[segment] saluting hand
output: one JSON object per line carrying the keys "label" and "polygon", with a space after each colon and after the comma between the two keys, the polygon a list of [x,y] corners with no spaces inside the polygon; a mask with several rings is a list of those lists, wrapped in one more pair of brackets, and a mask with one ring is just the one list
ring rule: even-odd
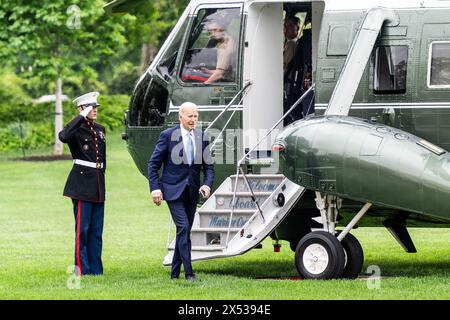
{"label": "saluting hand", "polygon": [[89,106],[85,108],[80,112],[80,116],[81,114],[85,119],[87,116],[93,108],[93,106]]}
{"label": "saluting hand", "polygon": [[163,200],[163,195],[161,191],[157,191],[157,192],[152,193],[153,202],[158,206],[160,205]]}

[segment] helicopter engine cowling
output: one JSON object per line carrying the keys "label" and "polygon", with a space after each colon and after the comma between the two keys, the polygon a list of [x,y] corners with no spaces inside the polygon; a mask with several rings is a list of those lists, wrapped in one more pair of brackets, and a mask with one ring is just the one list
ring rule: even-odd
{"label": "helicopter engine cowling", "polygon": [[274,149],[280,152],[280,171],[292,181],[311,190],[318,191],[361,202],[369,202],[374,204],[431,216],[439,219],[450,220],[450,156],[447,151],[423,139],[395,128],[357,118],[345,116],[319,116],[300,120],[286,127],[275,139]]}

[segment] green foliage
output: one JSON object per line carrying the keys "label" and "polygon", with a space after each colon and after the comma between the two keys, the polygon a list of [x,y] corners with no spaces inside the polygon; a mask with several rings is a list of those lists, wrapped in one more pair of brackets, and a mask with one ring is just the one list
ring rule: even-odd
{"label": "green foliage", "polygon": [[109,63],[109,57],[115,54],[118,49],[126,43],[125,30],[122,22],[130,18],[126,16],[122,17],[110,17],[105,15],[103,9],[105,2],[101,0],[89,1],[72,1],[68,4],[65,0],[39,1],[31,1],[19,0],[12,2],[4,2],[0,8],[0,37],[0,59],[8,61],[20,69],[24,67],[24,76],[34,77],[38,76],[41,82],[46,83],[54,82],[58,78],[71,77],[75,75],[83,75],[83,89],[76,93],[80,94],[91,88],[85,85],[97,78],[97,71]]}
{"label": "green foliage", "polygon": [[5,152],[20,148],[29,149],[34,149],[46,146],[50,146],[53,144],[54,130],[54,125],[50,122],[42,123],[18,122],[18,121],[9,124],[6,128],[0,128],[0,152]]}
{"label": "green foliage", "polygon": [[26,107],[31,104],[31,99],[26,92],[24,88],[26,81],[22,79],[9,70],[7,69],[0,69],[0,126],[15,121],[20,117],[24,117],[27,112]]}
{"label": "green foliage", "polygon": [[[128,106],[130,94],[138,78],[142,44],[149,44],[156,49],[161,45],[185,8],[189,0],[148,0],[143,2],[129,14],[121,16],[108,16],[103,12],[104,0],[82,1],[47,0],[39,1],[18,0],[1,2],[0,11],[0,152],[22,147],[37,148],[51,144],[54,136],[54,103],[40,104],[33,104],[32,99],[55,92],[55,80],[61,77],[63,85],[63,94],[72,98],[90,91],[98,91],[102,93],[99,100],[103,105],[99,110],[99,121],[109,130],[121,127],[124,113]],[[64,124],[78,113],[69,100],[63,104]],[[20,137],[20,127],[22,127],[23,143]]]}
{"label": "green foliage", "polygon": [[[51,103],[43,104],[30,104],[24,105],[22,110],[26,110],[26,112],[21,113],[19,117],[15,118],[11,115],[13,109],[6,103],[4,108],[0,106],[0,119],[8,117],[7,121],[3,123],[0,129],[0,152],[9,152],[17,149],[24,148],[28,150],[36,149],[53,145],[54,139],[53,111],[54,107]],[[109,131],[123,127],[123,119],[124,113],[128,107],[129,100],[129,96],[125,95],[119,95],[107,96],[101,95],[99,98],[100,108],[99,106],[98,121]],[[64,123],[68,122],[79,113],[78,109],[69,101],[64,103]]]}
{"label": "green foliage", "polygon": [[124,61],[113,68],[112,76],[105,79],[107,85],[111,94],[126,94],[131,95],[133,89],[136,82],[139,78],[139,67],[135,66],[129,61]]}
{"label": "green foliage", "polygon": [[167,36],[172,28],[176,23],[178,19],[189,2],[189,0],[160,0],[154,1],[148,0],[142,4],[135,10],[131,13],[136,16],[137,26],[133,34],[139,39],[145,43],[151,44],[156,46],[160,46]]}
{"label": "green foliage", "polygon": [[123,127],[123,119],[125,111],[127,110],[130,98],[126,95],[115,95],[113,96],[100,96],[98,101],[101,105],[98,110],[98,122],[102,124],[109,131],[119,128]]}

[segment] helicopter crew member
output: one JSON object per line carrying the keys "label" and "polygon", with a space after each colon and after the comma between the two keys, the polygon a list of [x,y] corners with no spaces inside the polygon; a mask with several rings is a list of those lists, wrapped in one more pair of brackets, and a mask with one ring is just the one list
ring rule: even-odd
{"label": "helicopter crew member", "polygon": [[299,38],[300,19],[295,16],[290,16],[285,18],[284,25],[284,29],[285,41],[283,49],[283,71],[285,75],[288,70],[289,63],[290,63],[294,56],[295,48],[297,46],[297,42]]}
{"label": "helicopter crew member", "polygon": [[[198,121],[198,113],[197,106],[189,101],[180,105],[179,116],[180,125],[168,129],[162,132],[148,163],[148,177],[150,189],[154,203],[159,206],[164,199],[167,203],[173,220],[176,226],[176,242],[172,261],[171,278],[176,280],[179,276],[182,263],[186,280],[193,281],[197,279],[192,269],[191,260],[191,243],[190,234],[199,197],[200,192],[204,198],[209,198],[214,176],[214,171],[208,142],[203,131],[195,129]],[[200,170],[204,173],[204,184],[200,187]],[[164,167],[160,179],[158,172],[162,166]]]}
{"label": "helicopter crew member", "polygon": [[97,116],[97,102],[98,92],[90,92],[73,100],[81,113],[68,123],[59,134],[59,139],[63,142],[68,144],[74,163],[67,179],[63,194],[72,199],[75,219],[75,272],[79,275],[99,275],[103,273],[103,268],[101,256],[102,250],[102,237],[104,217],[105,185],[106,151],[105,128],[96,122]]}
{"label": "helicopter crew member", "polygon": [[236,42],[232,36],[227,31],[223,21],[217,20],[212,20],[207,22],[207,29],[210,34],[211,39],[217,42],[216,49],[217,47],[217,61],[215,69],[211,70],[207,68],[201,68],[201,71],[209,75],[209,78],[203,83],[210,84],[220,81],[233,81],[234,79],[233,70],[235,66]]}

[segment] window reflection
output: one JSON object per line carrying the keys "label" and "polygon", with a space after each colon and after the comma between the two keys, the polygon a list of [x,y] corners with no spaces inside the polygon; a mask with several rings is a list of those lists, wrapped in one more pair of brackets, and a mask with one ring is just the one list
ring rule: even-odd
{"label": "window reflection", "polygon": [[374,92],[378,94],[402,94],[406,93],[407,68],[408,48],[407,46],[384,46],[376,48],[374,83]]}
{"label": "window reflection", "polygon": [[430,77],[430,85],[450,85],[450,43],[432,43],[432,49]]}
{"label": "window reflection", "polygon": [[162,57],[158,65],[158,71],[163,75],[168,74],[172,75],[175,65],[175,63],[181,43],[187,27],[188,23],[188,19],[186,19],[172,41]]}
{"label": "window reflection", "polygon": [[150,126],[161,126],[164,124],[164,120],[166,109],[166,105],[168,94],[166,89],[153,80],[151,75],[147,73],[137,86],[133,94],[129,107],[129,114],[130,126],[141,126],[145,127]]}
{"label": "window reflection", "polygon": [[238,49],[238,41],[241,21],[239,8],[228,8],[226,9],[203,9],[199,11],[197,18],[190,36],[188,48],[185,57],[181,75],[181,81],[188,82],[210,84],[217,82],[236,82],[236,69]]}

